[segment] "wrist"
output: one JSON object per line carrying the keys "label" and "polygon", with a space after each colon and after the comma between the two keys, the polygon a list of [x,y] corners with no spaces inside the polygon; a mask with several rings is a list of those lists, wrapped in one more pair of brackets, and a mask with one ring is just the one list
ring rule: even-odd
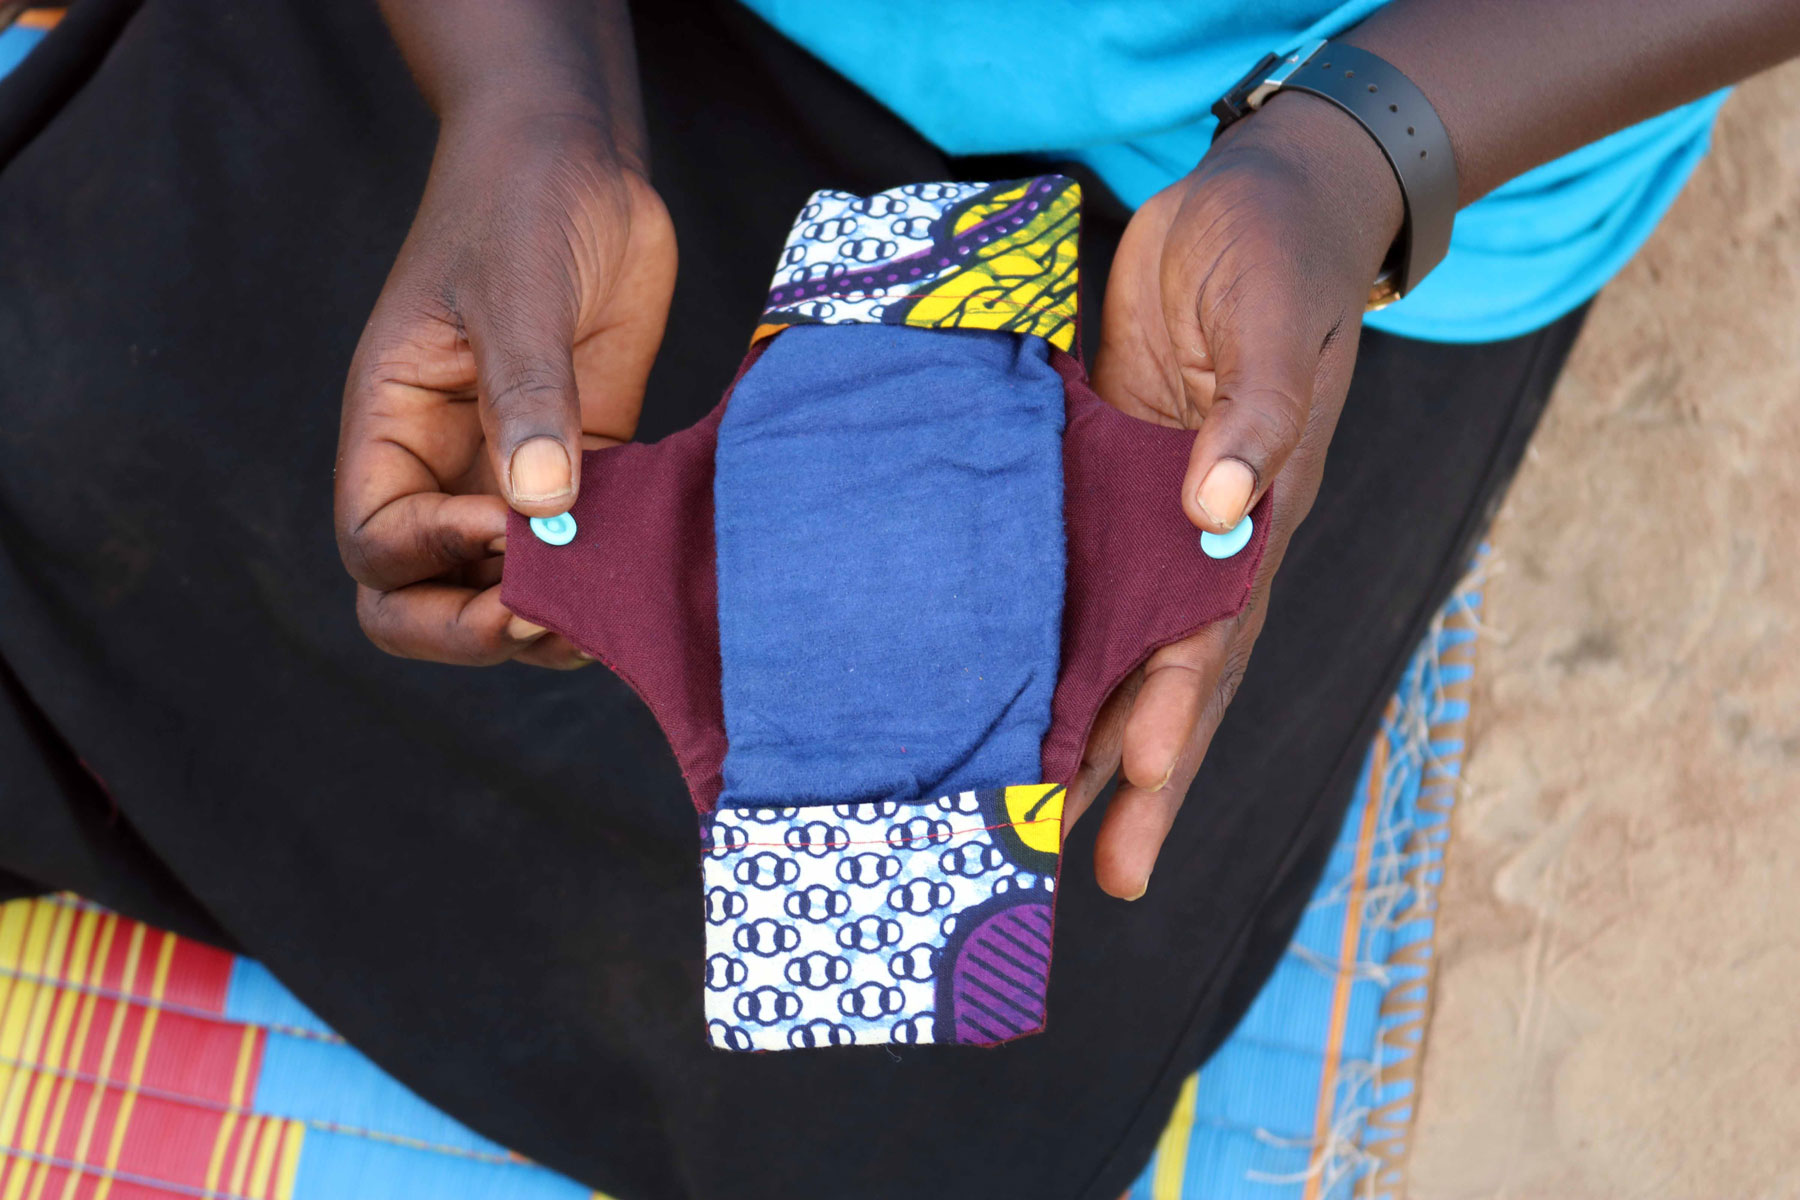
{"label": "wrist", "polygon": [[440,89],[437,106],[440,121],[451,126],[495,125],[549,118],[584,121],[603,128],[609,124],[607,99],[604,87],[592,79],[579,77],[557,78],[564,73],[538,66],[526,71],[499,64],[491,69],[471,72],[456,80],[456,87]]}
{"label": "wrist", "polygon": [[530,129],[543,120],[590,126],[641,161],[645,144],[632,29],[626,0],[510,0],[502,5],[486,0],[377,0],[398,45],[423,94],[448,131],[521,125]]}
{"label": "wrist", "polygon": [[1272,156],[1293,172],[1304,186],[1326,201],[1336,227],[1332,235],[1345,239],[1344,247],[1360,271],[1366,273],[1363,286],[1373,282],[1405,226],[1405,200],[1397,178],[1380,145],[1350,116],[1326,100],[1295,91],[1274,95],[1259,111],[1229,127],[1219,138],[1212,152],[1220,154],[1252,153]]}
{"label": "wrist", "polygon": [[557,158],[647,174],[642,130],[632,122],[621,122],[604,98],[588,90],[547,88],[541,85],[519,90],[502,81],[490,88],[474,88],[444,106],[440,116],[440,146],[458,150],[458,159],[504,154],[511,156],[548,153]]}

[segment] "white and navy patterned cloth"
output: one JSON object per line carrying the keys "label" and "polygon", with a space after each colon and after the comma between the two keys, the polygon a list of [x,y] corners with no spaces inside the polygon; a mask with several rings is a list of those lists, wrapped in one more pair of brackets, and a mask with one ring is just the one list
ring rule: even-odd
{"label": "white and navy patterned cloth", "polygon": [[1040,784],[954,794],[925,802],[770,808],[719,808],[711,815],[703,863],[706,915],[706,1013],[712,1044],[729,1050],[771,1050],[854,1044],[923,1043],[991,1044],[1038,1031],[1044,1026],[1064,786]]}
{"label": "white and navy patterned cloth", "polygon": [[[926,260],[935,243],[942,238],[942,220],[960,202],[980,193],[989,185],[977,183],[935,182],[911,184],[867,196],[832,190],[816,191],[799,211],[783,251],[771,291],[770,310],[779,312],[784,303],[793,310],[788,317],[803,317],[821,323],[882,323],[888,302],[909,295],[923,279],[930,282],[962,262]],[[815,295],[803,285],[835,280],[857,270],[874,271],[898,261],[908,262],[908,273],[889,282],[884,275],[867,288],[833,289]]]}

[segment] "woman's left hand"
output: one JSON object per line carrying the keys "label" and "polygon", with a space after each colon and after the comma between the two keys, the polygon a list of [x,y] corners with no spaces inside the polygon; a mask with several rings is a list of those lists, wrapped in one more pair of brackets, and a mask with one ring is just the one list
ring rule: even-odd
{"label": "woman's left hand", "polygon": [[1328,444],[1349,386],[1366,295],[1401,225],[1402,199],[1382,150],[1353,120],[1323,100],[1288,94],[1226,131],[1194,171],[1144,204],[1123,235],[1112,269],[1093,379],[1100,396],[1131,416],[1197,431],[1181,496],[1171,498],[1202,531],[1227,532],[1273,487],[1272,522],[1258,577],[1243,613],[1157,651],[1102,707],[1070,794],[1069,821],[1079,818],[1117,770],[1123,775],[1098,836],[1095,870],[1102,889],[1126,900],[1143,895],[1163,842],[1245,670],[1266,613],[1269,589],[1290,538],[1316,496]]}

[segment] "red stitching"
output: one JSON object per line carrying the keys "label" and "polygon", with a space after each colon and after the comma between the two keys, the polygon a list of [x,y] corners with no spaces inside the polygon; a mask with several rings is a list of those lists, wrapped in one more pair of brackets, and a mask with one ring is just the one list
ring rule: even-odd
{"label": "red stitching", "polygon": [[707,848],[708,853],[719,851],[727,853],[758,847],[799,850],[818,848],[834,849],[861,844],[898,846],[911,842],[946,842],[957,837],[1004,828],[1019,827],[1053,822],[1060,824],[1061,816],[1018,822],[1009,822],[952,831],[946,834],[934,834],[901,839],[897,842],[887,839],[853,839],[840,842],[830,842],[789,844],[785,842],[749,842],[733,847],[720,846],[715,843]]}

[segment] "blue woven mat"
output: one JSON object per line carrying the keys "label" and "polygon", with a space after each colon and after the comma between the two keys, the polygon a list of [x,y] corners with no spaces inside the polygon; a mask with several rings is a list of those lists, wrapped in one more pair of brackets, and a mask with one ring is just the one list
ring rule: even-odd
{"label": "blue woven mat", "polygon": [[1435,901],[1462,759],[1481,592],[1478,567],[1444,609],[1410,662],[1367,757],[1361,781],[1327,869],[1288,953],[1227,1044],[1185,1086],[1151,1163],[1127,1194],[1128,1200],[1396,1200],[1403,1195],[1405,1161],[1432,980]]}

